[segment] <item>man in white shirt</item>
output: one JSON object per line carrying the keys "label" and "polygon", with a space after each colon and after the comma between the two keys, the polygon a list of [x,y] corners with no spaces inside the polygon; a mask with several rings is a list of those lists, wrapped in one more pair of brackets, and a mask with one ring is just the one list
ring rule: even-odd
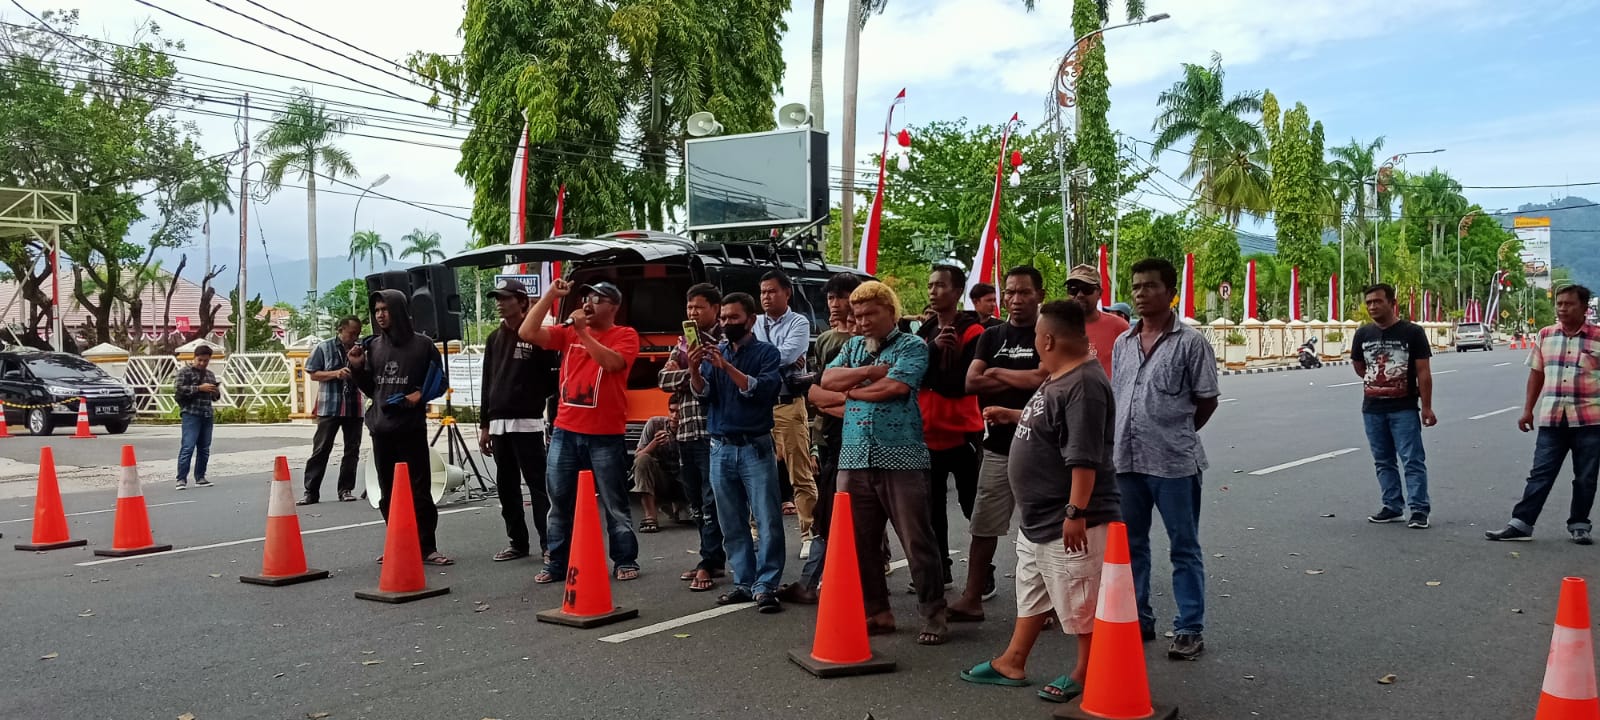
{"label": "man in white shirt", "polygon": [[806,356],[811,340],[809,319],[789,308],[793,293],[793,281],[780,271],[773,270],[765,274],[760,283],[760,297],[763,313],[755,322],[756,339],[778,347],[785,384],[774,412],[775,422],[773,437],[777,456],[786,466],[789,480],[782,508],[784,515],[798,515],[802,543],[800,558],[809,557],[812,524],[817,495],[810,449],[809,423],[804,395],[791,394],[788,379],[806,372]]}

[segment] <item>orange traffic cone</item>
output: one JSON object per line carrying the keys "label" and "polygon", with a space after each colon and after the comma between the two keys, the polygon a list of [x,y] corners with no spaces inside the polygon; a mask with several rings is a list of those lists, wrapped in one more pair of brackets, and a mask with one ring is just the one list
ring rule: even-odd
{"label": "orange traffic cone", "polygon": [[579,472],[567,574],[561,608],[536,613],[537,621],[582,628],[596,627],[638,617],[638,610],[613,605],[605,543],[601,528],[593,472],[585,470]]}
{"label": "orange traffic cone", "polygon": [[9,432],[5,416],[5,403],[0,400],[0,438],[8,438],[13,437]]}
{"label": "orange traffic cone", "polygon": [[286,457],[276,456],[273,479],[270,485],[268,512],[262,573],[257,576],[240,576],[240,582],[277,587],[328,578],[329,574],[326,570],[309,569],[306,562],[301,532],[290,483],[290,473]]}
{"label": "orange traffic cone", "polygon": [[44,551],[87,545],[86,539],[71,540],[58,485],[52,447],[46,446],[41,448],[32,537],[32,543],[16,544],[14,549],[24,551]]}
{"label": "orange traffic cone", "polygon": [[1175,720],[1178,715],[1177,707],[1154,706],[1151,701],[1145,657],[1137,611],[1136,598],[1125,523],[1109,523],[1107,543],[1093,629],[1093,640],[1083,695],[1053,713],[1056,718],[1130,720],[1152,718]]}
{"label": "orange traffic cone", "polygon": [[[88,406],[86,398],[80,397],[79,401],[76,430],[75,434],[71,436],[71,439],[92,439],[96,437],[90,430],[88,414]],[[127,452],[131,452],[131,446],[125,446],[125,458]]]}
{"label": "orange traffic cone", "polygon": [[[153,540],[148,514],[137,471],[134,447],[130,445],[123,445],[118,483],[118,495],[115,515],[113,544],[111,549],[94,549],[94,555],[118,557],[164,552],[172,549],[171,545],[156,545]],[[84,416],[80,409],[80,429],[84,428]]]}
{"label": "orange traffic cone", "polygon": [[808,651],[803,648],[791,650],[788,657],[817,677],[824,678],[891,672],[896,669],[896,663],[873,653],[869,643],[853,525],[853,516],[849,493],[836,492],[831,520],[813,645]]}
{"label": "orange traffic cone", "polygon": [[1557,613],[1536,720],[1592,720],[1600,716],[1600,701],[1597,697],[1597,687],[1592,635],[1586,584],[1582,578],[1568,577],[1562,580]]}
{"label": "orange traffic cone", "polygon": [[390,510],[387,526],[385,549],[379,585],[377,591],[355,591],[356,598],[388,603],[404,603],[450,593],[449,586],[428,587],[421,552],[408,463],[396,463],[391,487]]}

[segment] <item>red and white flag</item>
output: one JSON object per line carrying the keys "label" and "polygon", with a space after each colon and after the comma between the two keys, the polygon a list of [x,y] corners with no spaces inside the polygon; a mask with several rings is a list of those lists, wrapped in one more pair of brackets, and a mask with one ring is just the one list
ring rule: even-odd
{"label": "red and white flag", "polygon": [[1291,267],[1290,286],[1290,321],[1301,320],[1301,292],[1298,266]]}
{"label": "red and white flag", "polygon": [[1189,319],[1195,319],[1196,315],[1195,289],[1194,282],[1194,255],[1190,253],[1185,255],[1182,279],[1182,289],[1180,309],[1182,318]]}
{"label": "red and white flag", "polygon": [[[558,190],[553,223],[552,238],[564,234],[563,226],[564,207],[566,187],[563,183]],[[548,288],[554,280],[561,278],[562,274],[562,262],[556,261],[547,264],[542,279],[542,288]]]}
{"label": "red and white flag", "polygon": [[1258,292],[1256,268],[1256,260],[1248,260],[1245,290],[1245,296],[1244,319],[1252,320],[1257,318],[1258,308]]}
{"label": "red and white flag", "polygon": [[1340,299],[1338,295],[1338,274],[1332,274],[1329,280],[1329,294],[1328,319],[1331,321],[1338,321],[1340,312]]}
{"label": "red and white flag", "polygon": [[863,273],[871,275],[876,273],[882,213],[883,209],[886,175],[887,146],[891,133],[892,120],[895,108],[904,104],[906,92],[903,88],[895,97],[889,108],[885,126],[876,190],[866,223],[863,229],[859,247],[857,269]]}
{"label": "red and white flag", "polygon": [[1098,251],[1098,270],[1101,280],[1102,291],[1098,306],[1100,310],[1104,310],[1114,303],[1114,286],[1111,281],[1111,275],[1109,269],[1107,246],[1101,244]]}
{"label": "red and white flag", "polygon": [[[527,181],[529,166],[529,124],[525,121],[524,128],[519,135],[517,147],[514,156],[509,186],[510,192],[509,208],[510,212],[508,244],[519,245],[525,242],[527,227]],[[505,274],[525,274],[525,265],[518,264],[502,268]]]}
{"label": "red and white flag", "polygon": [[[1003,285],[1000,278],[1000,240],[998,228],[1001,212],[1001,191],[1008,154],[1007,150],[1012,127],[1018,122],[1019,116],[1015,112],[1004,127],[993,187],[993,192],[987,220],[969,274],[964,294],[967,309],[973,309],[971,292],[978,283],[988,282],[998,288]],[[999,317],[999,309],[997,305],[994,316]]]}

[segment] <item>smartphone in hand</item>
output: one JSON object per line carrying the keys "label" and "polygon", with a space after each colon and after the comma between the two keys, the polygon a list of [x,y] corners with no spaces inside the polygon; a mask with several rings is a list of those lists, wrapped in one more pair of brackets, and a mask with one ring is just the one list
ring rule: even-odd
{"label": "smartphone in hand", "polygon": [[695,322],[690,320],[686,320],[682,322],[683,334],[687,348],[691,348],[700,343],[700,339],[697,326]]}

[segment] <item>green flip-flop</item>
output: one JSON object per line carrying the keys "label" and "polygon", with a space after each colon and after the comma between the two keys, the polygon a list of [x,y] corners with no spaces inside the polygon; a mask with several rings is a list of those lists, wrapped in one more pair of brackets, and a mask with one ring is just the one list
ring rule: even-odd
{"label": "green flip-flop", "polygon": [[[1037,693],[1040,698],[1050,702],[1061,703],[1068,702],[1082,694],[1084,690],[1083,686],[1073,680],[1068,676],[1064,675],[1059,677]],[[1049,688],[1057,689],[1061,694],[1050,693]]]}
{"label": "green flip-flop", "polygon": [[969,670],[960,672],[961,679],[971,683],[1010,687],[1024,687],[1030,684],[1026,679],[1015,679],[1005,676],[994,669],[991,661],[986,661],[975,666]]}

